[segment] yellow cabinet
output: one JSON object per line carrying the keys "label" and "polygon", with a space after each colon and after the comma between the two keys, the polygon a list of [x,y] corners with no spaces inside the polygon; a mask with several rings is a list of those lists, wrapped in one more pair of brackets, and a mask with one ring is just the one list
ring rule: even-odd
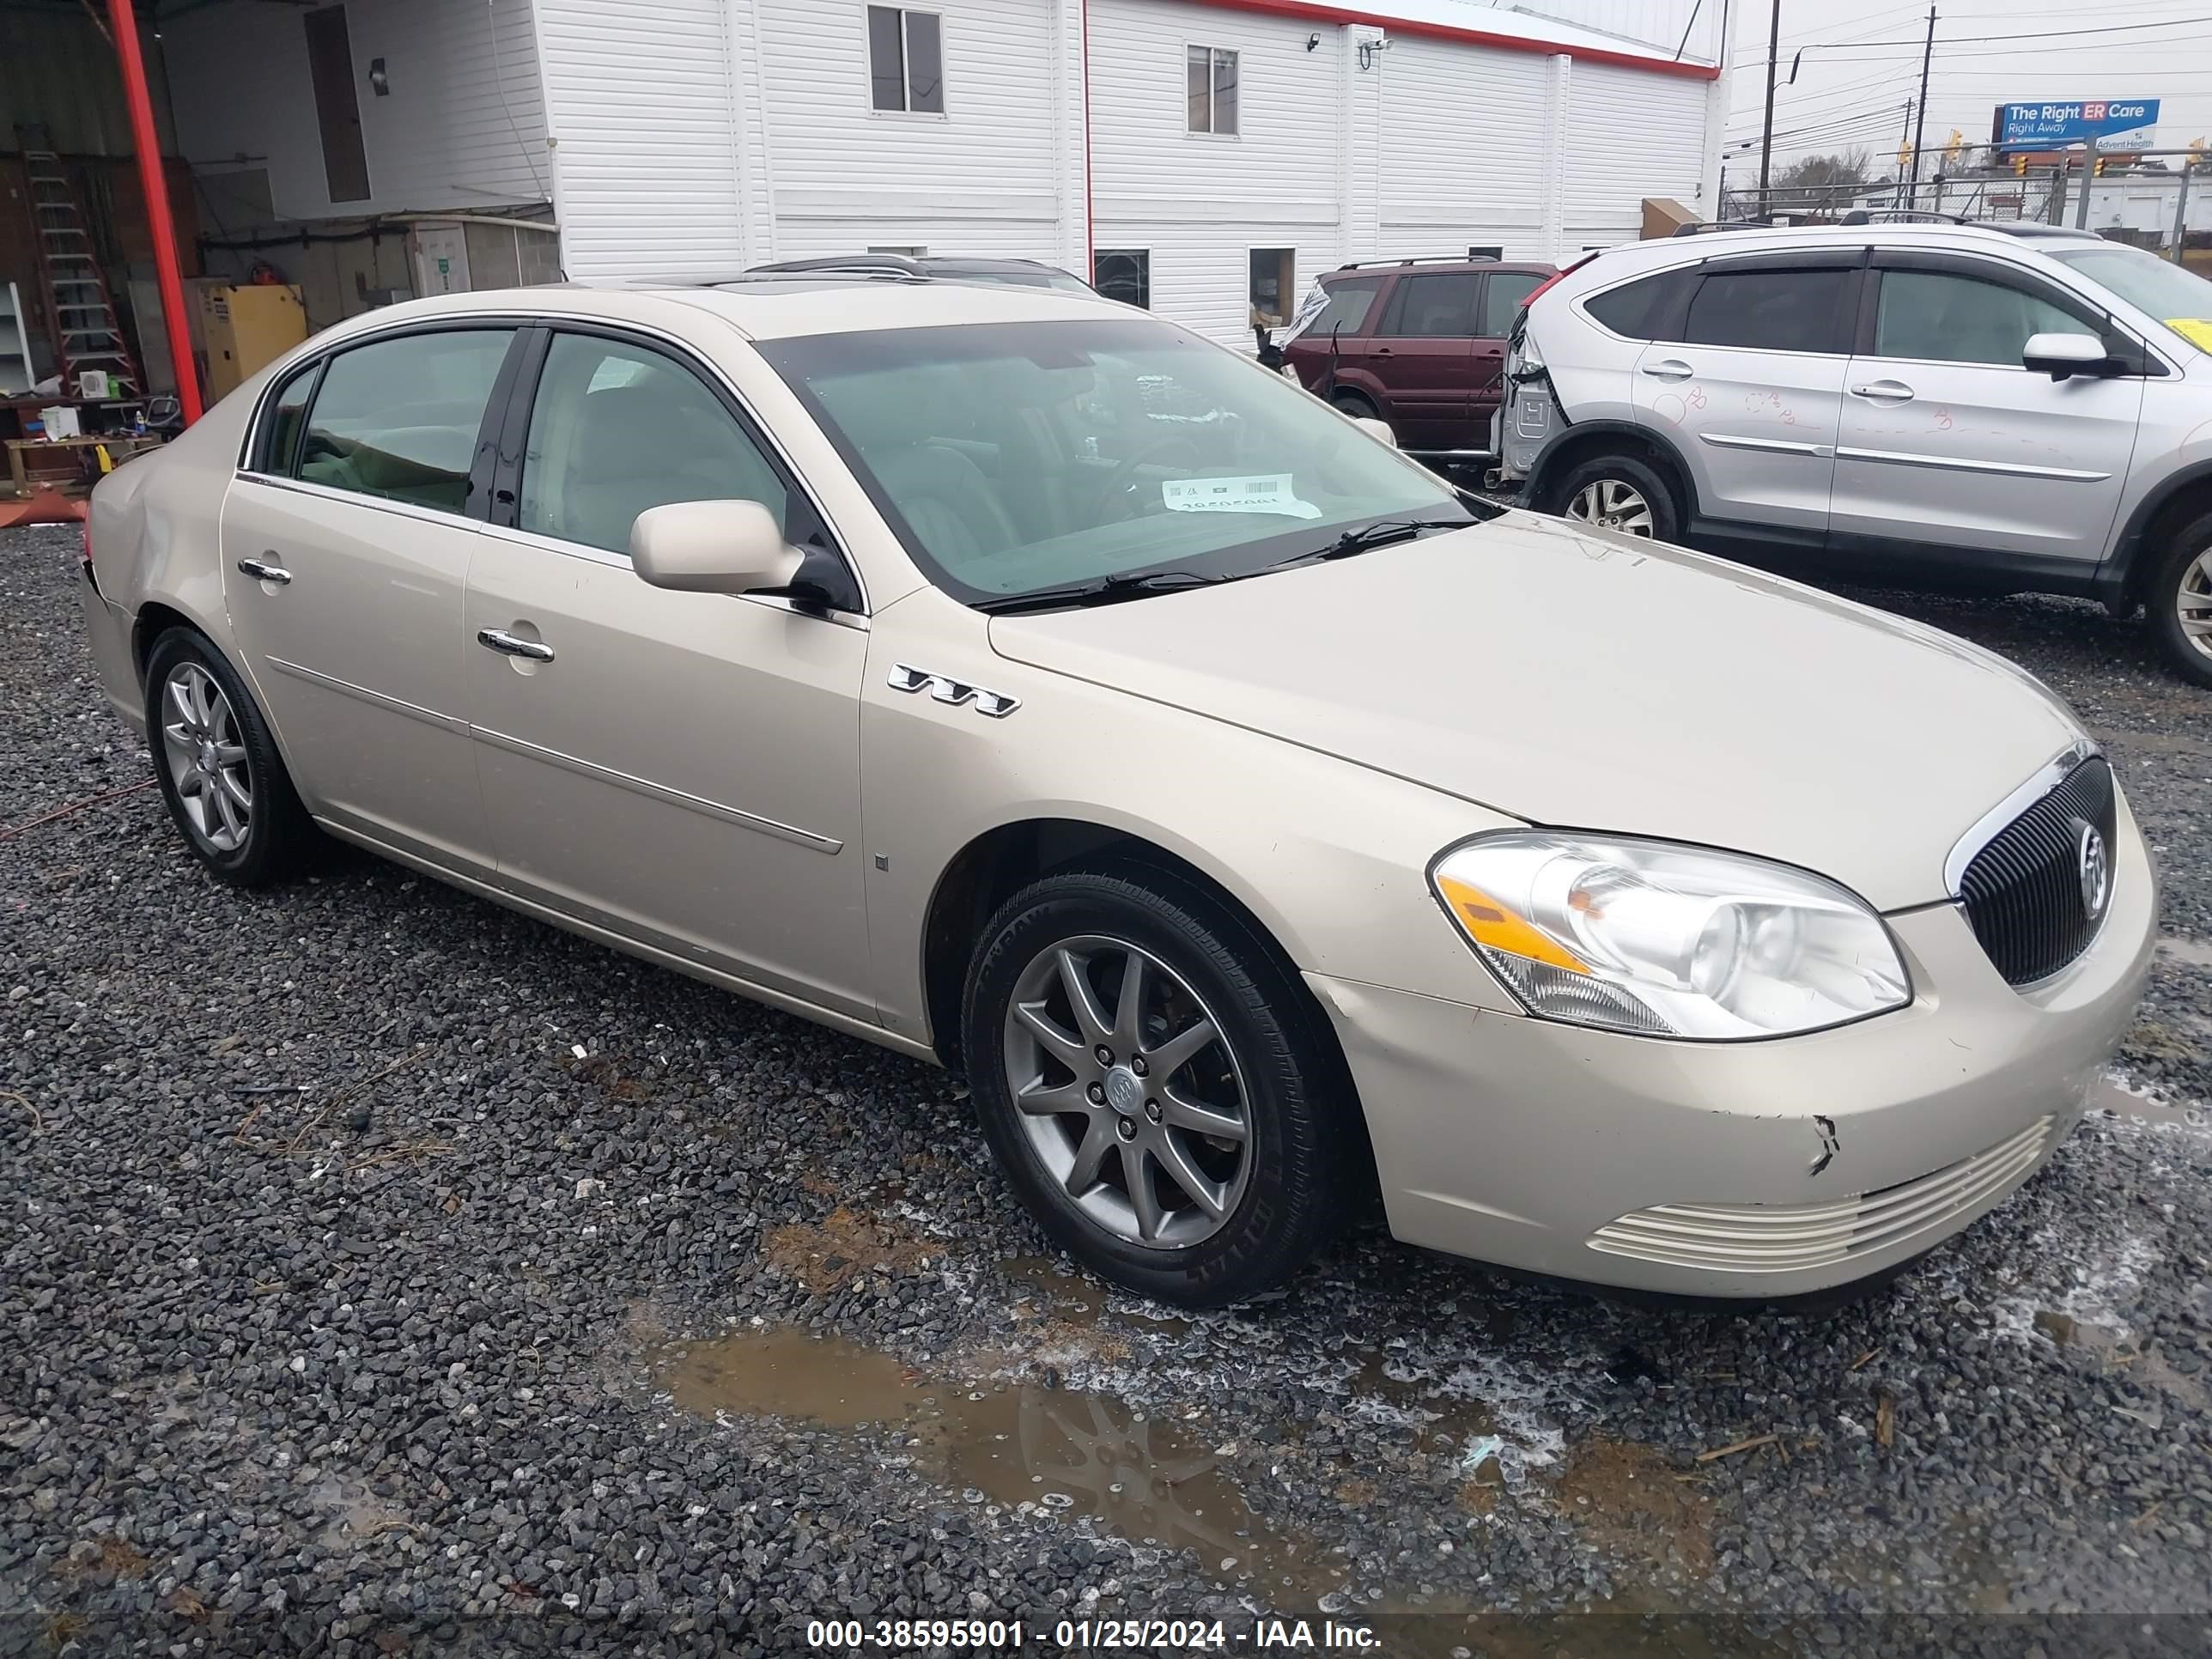
{"label": "yellow cabinet", "polygon": [[206,358],[206,395],[210,402],[223,396],[307,337],[307,329],[299,288],[272,283],[239,286],[204,286],[200,290],[200,323]]}

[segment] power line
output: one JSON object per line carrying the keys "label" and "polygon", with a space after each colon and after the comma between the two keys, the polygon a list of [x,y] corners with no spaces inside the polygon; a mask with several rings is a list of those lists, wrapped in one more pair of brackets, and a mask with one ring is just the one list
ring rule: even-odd
{"label": "power line", "polygon": [[[2187,27],[2212,21],[2212,16],[2164,19],[2155,21],[2074,30],[2049,30],[2013,34],[1973,36],[1976,43],[2013,40],[2033,40],[2134,32],[2152,29]],[[1921,46],[1917,39],[1826,44],[1826,50],[1857,50],[1862,46]]]}

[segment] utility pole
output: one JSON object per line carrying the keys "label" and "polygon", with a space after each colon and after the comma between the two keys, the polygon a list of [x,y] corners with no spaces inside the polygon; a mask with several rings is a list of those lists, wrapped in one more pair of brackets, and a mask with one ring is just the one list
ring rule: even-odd
{"label": "utility pole", "polygon": [[1906,205],[1910,208],[1917,207],[1917,187],[1922,141],[1923,134],[1934,36],[1937,15],[1936,9],[1931,4],[1928,15],[1928,23],[1917,104],[1918,112],[1911,138],[1911,169]]}
{"label": "utility pole", "polygon": [[[1903,104],[1904,121],[1900,139],[1900,149],[1899,161],[1899,182],[1900,197],[1906,182],[1906,152],[1911,144],[1914,124],[1915,105],[1913,100],[1909,99]],[[1917,173],[1917,153],[1913,157]]]}
{"label": "utility pole", "polygon": [[1762,137],[1759,185],[1759,216],[1765,218],[1771,211],[1770,179],[1778,46],[1780,0],[1772,0],[1769,52],[1766,69],[1764,123]]}

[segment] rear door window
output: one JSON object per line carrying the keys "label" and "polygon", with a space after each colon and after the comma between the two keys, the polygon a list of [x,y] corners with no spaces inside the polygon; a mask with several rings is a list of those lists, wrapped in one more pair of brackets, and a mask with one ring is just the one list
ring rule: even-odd
{"label": "rear door window", "polygon": [[1400,292],[1381,332],[1395,336],[1422,337],[1471,337],[1474,334],[1480,278],[1471,272],[1437,272],[1401,276]]}
{"label": "rear door window", "polygon": [[1690,305],[1683,336],[1686,343],[1813,353],[1835,353],[1841,337],[1841,313],[1854,273],[1844,268],[1801,270],[1765,269],[1711,271],[1706,274]]}
{"label": "rear door window", "polygon": [[1637,280],[1591,297],[1583,306],[1589,316],[1612,332],[1631,339],[1646,340],[1656,338],[1668,310],[1677,274],[1670,271]]}
{"label": "rear door window", "polygon": [[1534,273],[1497,272],[1485,277],[1478,332],[1486,338],[1503,338],[1510,333],[1518,312],[1528,296],[1547,279]]}
{"label": "rear door window", "polygon": [[1329,283],[1325,286],[1326,301],[1314,319],[1301,330],[1302,334],[1325,337],[1334,333],[1352,337],[1368,331],[1385,279],[1379,276],[1346,278]]}
{"label": "rear door window", "polygon": [[341,352],[329,361],[308,417],[295,475],[301,480],[362,495],[459,514],[468,512],[471,469],[483,417],[515,331],[500,328],[425,332],[371,343]]}

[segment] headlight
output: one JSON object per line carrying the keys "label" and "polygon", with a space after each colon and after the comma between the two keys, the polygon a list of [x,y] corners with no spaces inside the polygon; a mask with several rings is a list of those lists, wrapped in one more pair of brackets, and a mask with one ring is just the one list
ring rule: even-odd
{"label": "headlight", "polygon": [[1754,1038],[1815,1030],[1902,1006],[1911,1000],[1909,977],[1885,925],[1849,890],[1814,875],[1753,858],[1664,843],[1541,831],[1510,831],[1480,837],[1447,851],[1431,867],[1431,882],[1438,899],[1486,962],[1533,1014],[1574,1024],[1641,1034],[1711,1040]]}

